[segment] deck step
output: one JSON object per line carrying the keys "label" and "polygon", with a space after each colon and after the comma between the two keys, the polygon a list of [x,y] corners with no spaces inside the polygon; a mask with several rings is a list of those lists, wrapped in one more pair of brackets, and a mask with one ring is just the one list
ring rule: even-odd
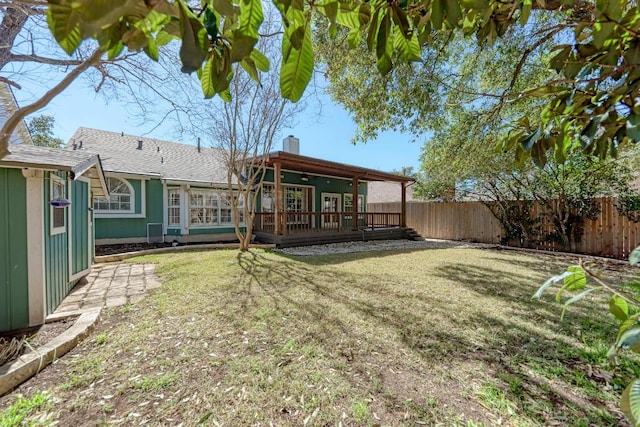
{"label": "deck step", "polygon": [[418,241],[426,240],[417,232],[417,231],[412,228],[406,228],[403,233],[405,238],[409,240]]}

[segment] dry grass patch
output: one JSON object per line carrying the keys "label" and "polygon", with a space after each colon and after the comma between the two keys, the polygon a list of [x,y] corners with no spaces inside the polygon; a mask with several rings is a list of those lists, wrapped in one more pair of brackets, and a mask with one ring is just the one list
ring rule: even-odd
{"label": "dry grass patch", "polygon": [[[261,426],[490,425],[618,425],[625,423],[616,409],[621,385],[636,369],[634,364],[623,365],[612,377],[605,363],[606,347],[616,334],[613,318],[603,318],[598,296],[575,306],[561,324],[559,305],[529,300],[548,275],[564,270],[567,261],[473,249],[374,252],[296,258],[260,251],[240,254],[229,250],[151,256],[141,260],[156,263],[164,286],[139,304],[111,311],[90,340],[20,389],[23,394],[49,389],[59,403],[54,407],[61,425],[72,425],[82,420],[120,424]],[[0,407],[11,405],[15,397],[0,398]]]}

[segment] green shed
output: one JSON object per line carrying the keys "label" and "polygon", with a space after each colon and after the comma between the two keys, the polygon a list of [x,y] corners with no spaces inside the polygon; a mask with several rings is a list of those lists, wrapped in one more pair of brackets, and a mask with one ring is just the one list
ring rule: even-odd
{"label": "green shed", "polygon": [[88,274],[92,265],[94,244],[92,202],[94,196],[103,197],[108,195],[104,175],[99,156],[80,151],[72,151],[21,144],[9,144],[9,154],[0,159],[0,333],[34,327],[43,324],[47,315],[51,314],[79,279]]}

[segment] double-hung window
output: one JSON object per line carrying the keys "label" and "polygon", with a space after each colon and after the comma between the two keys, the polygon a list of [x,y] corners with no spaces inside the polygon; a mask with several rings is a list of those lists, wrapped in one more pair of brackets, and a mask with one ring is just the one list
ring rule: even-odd
{"label": "double-hung window", "polygon": [[180,210],[181,198],[180,189],[169,189],[168,192],[168,226],[173,227],[180,226],[181,221],[180,220],[181,214]]}
{"label": "double-hung window", "polygon": [[190,202],[189,207],[189,212],[190,224],[194,226],[211,226],[219,224],[218,209],[219,211],[219,199],[217,194],[204,191],[192,190],[189,198]]}
{"label": "double-hung window", "polygon": [[[54,235],[57,234],[64,233],[66,229],[66,210],[65,208],[50,206],[50,215],[51,219],[50,224],[50,234]],[[62,199],[66,198],[66,185],[65,180],[52,173],[51,176],[51,199]]]}

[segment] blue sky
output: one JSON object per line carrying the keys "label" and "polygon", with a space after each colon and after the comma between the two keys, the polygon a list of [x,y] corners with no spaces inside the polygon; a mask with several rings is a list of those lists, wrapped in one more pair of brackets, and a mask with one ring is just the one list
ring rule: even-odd
{"label": "blue sky", "polygon": [[[274,144],[274,148],[278,149],[282,147],[282,139],[291,133],[300,139],[300,154],[318,158],[351,164],[386,171],[408,166],[418,169],[421,143],[411,141],[411,136],[393,132],[382,133],[375,141],[355,145],[350,142],[357,128],[346,111],[331,101],[328,95],[320,95],[320,101],[308,101],[308,108],[299,116],[297,125],[290,129],[284,129]],[[125,107],[114,100],[107,104],[103,96],[94,92],[85,84],[77,82],[56,98],[44,109],[34,115],[47,114],[55,117],[55,134],[66,142],[80,126],[178,141],[167,124],[156,127],[156,123],[139,125],[138,119],[129,116]],[[29,96],[41,91],[35,87],[22,91],[15,91],[21,107]],[[320,102],[322,106],[320,116],[317,112]],[[177,142],[192,143],[193,141],[184,140]]]}

